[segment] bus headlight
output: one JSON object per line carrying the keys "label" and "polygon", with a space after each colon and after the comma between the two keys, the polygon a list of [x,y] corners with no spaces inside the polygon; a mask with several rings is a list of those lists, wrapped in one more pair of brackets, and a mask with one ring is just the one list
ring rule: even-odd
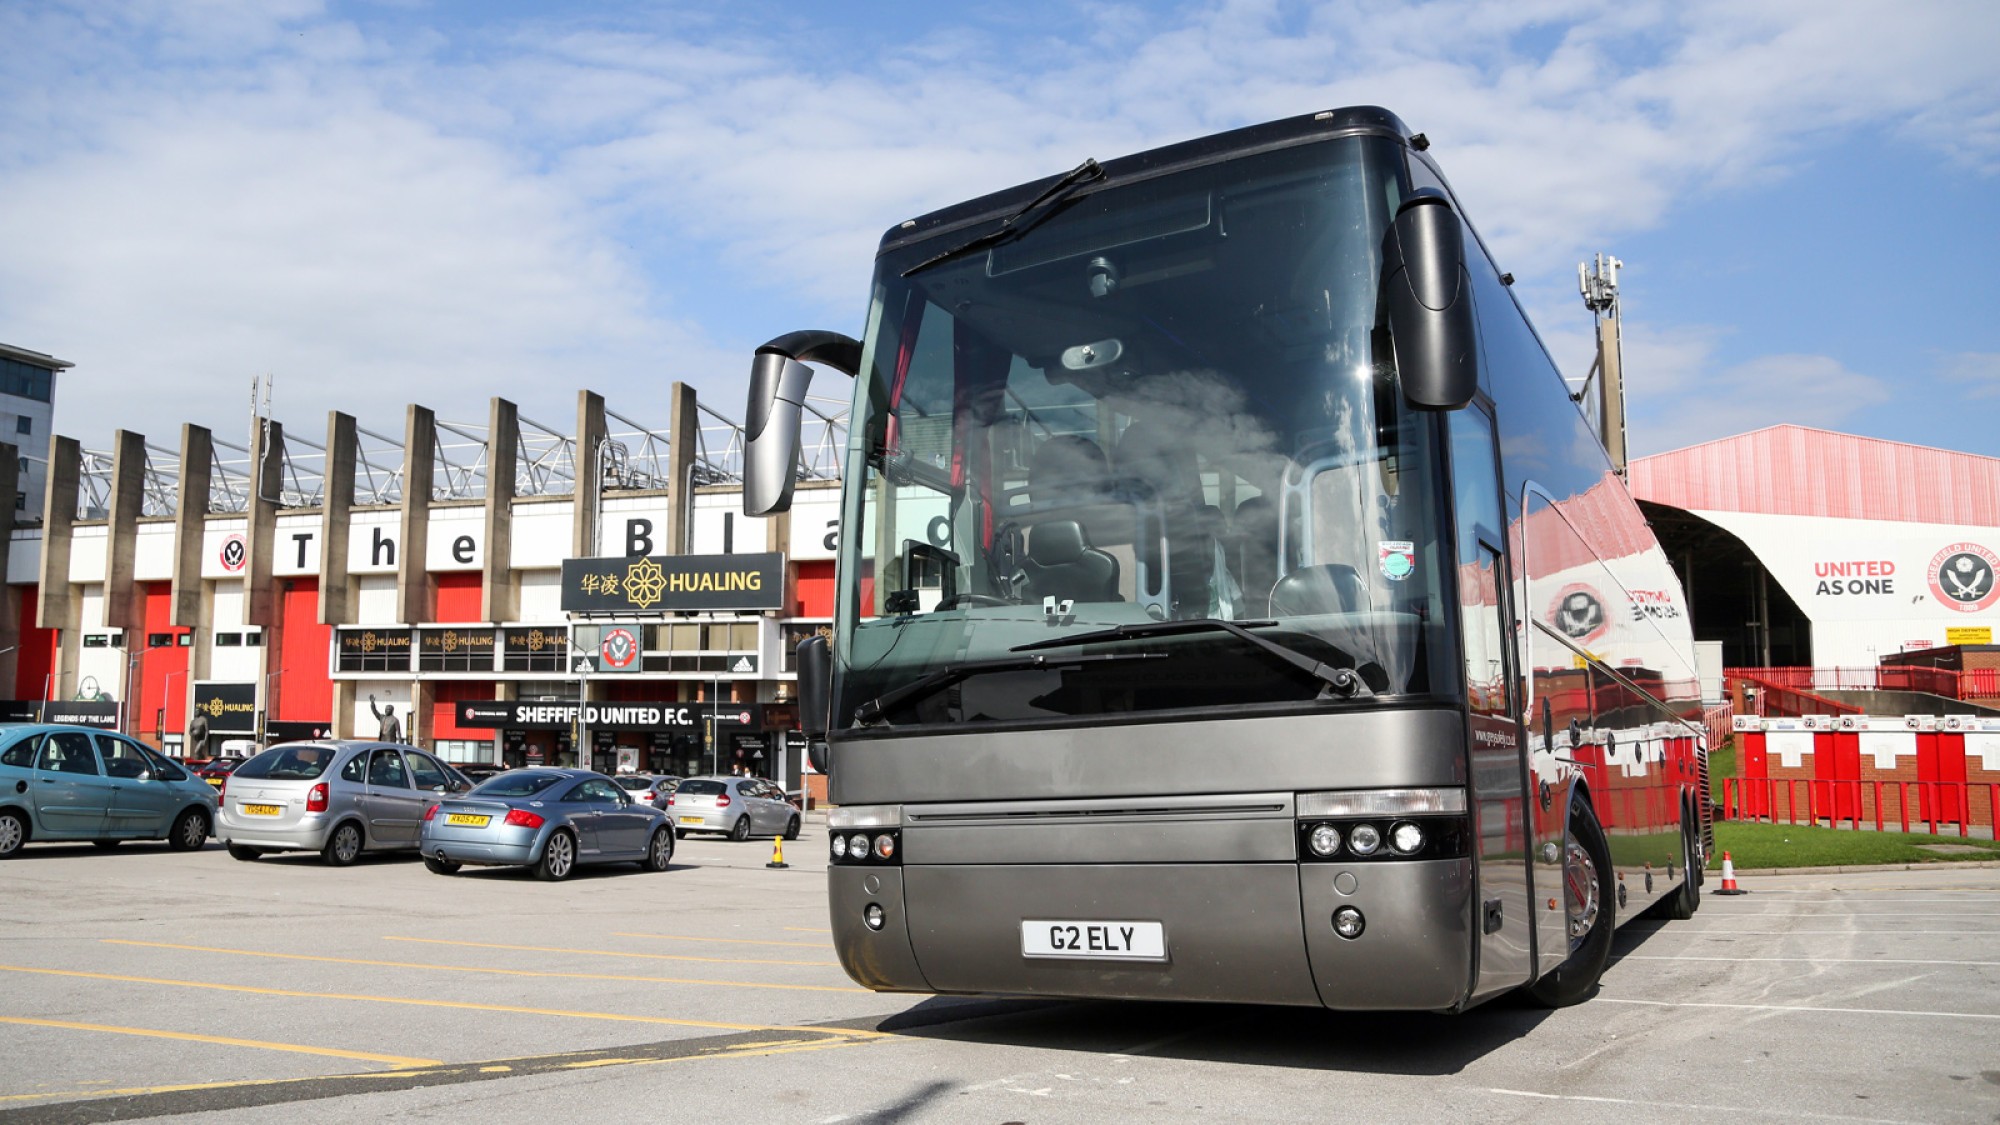
{"label": "bus headlight", "polygon": [[856,834],[849,838],[848,847],[850,855],[857,858],[866,858],[869,846],[868,838],[864,835]]}
{"label": "bus headlight", "polygon": [[831,840],[831,848],[833,857],[837,859],[843,858],[848,850],[848,843],[846,837],[834,835]]}
{"label": "bus headlight", "polygon": [[1308,838],[1309,847],[1317,856],[1330,857],[1340,849],[1340,832],[1333,825],[1322,824],[1312,828]]}
{"label": "bus headlight", "polygon": [[1414,823],[1405,822],[1396,825],[1391,831],[1390,844],[1392,850],[1401,855],[1413,855],[1423,848],[1425,841],[1425,835],[1421,827]]}
{"label": "bus headlight", "polygon": [[1374,854],[1381,846],[1381,834],[1372,824],[1358,824],[1350,830],[1348,840],[1350,848],[1358,855],[1365,856]]}

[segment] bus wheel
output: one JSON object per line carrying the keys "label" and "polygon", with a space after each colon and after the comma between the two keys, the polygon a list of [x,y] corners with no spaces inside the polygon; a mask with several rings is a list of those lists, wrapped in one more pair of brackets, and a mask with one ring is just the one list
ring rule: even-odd
{"label": "bus wheel", "polygon": [[1570,956],[1556,969],[1542,976],[1527,990],[1534,1001],[1548,1007],[1564,1007],[1584,1001],[1594,994],[1600,977],[1608,963],[1613,939],[1615,888],[1606,839],[1590,806],[1583,800],[1573,799],[1569,807],[1567,839],[1562,866],[1562,883]]}
{"label": "bus wheel", "polygon": [[1699,880],[1699,849],[1696,841],[1700,827],[1687,825],[1684,821],[1683,836],[1683,847],[1684,881],[1680,888],[1669,900],[1668,915],[1675,920],[1691,919],[1699,907],[1700,897]]}

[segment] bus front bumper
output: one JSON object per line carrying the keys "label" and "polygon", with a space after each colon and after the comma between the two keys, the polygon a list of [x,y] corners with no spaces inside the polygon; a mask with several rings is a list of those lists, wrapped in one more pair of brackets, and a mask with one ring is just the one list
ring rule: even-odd
{"label": "bus front bumper", "polygon": [[[1080,865],[928,865],[832,868],[829,874],[832,928],[843,965],[858,983],[880,990],[1204,1001],[1317,1006],[1346,1009],[1450,1010],[1464,1002],[1473,975],[1469,861],[1449,860],[1344,864],[1249,863]],[[1158,923],[1164,935],[1163,955],[1149,958],[1050,954],[1028,950],[1023,923],[1055,920],[1079,923]],[[1333,930],[1333,914],[1345,905],[1360,911],[1366,923],[1358,936],[1344,939]],[[1054,913],[1051,903],[1088,904]]]}

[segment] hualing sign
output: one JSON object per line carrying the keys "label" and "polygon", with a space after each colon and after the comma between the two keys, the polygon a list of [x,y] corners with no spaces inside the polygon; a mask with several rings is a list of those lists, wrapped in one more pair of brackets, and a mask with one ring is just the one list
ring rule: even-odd
{"label": "hualing sign", "polygon": [[574,615],[653,614],[680,611],[709,611],[730,612],[775,610],[783,608],[784,555],[778,553],[567,559],[562,565],[562,609]]}

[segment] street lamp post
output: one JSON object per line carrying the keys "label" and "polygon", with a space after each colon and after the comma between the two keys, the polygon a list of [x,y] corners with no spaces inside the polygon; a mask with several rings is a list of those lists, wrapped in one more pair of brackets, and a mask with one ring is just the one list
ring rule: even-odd
{"label": "street lamp post", "polygon": [[274,681],[285,673],[281,669],[265,675],[264,705],[260,727],[256,732],[258,745],[260,750],[267,741],[268,729],[272,714],[275,710],[275,690]]}

